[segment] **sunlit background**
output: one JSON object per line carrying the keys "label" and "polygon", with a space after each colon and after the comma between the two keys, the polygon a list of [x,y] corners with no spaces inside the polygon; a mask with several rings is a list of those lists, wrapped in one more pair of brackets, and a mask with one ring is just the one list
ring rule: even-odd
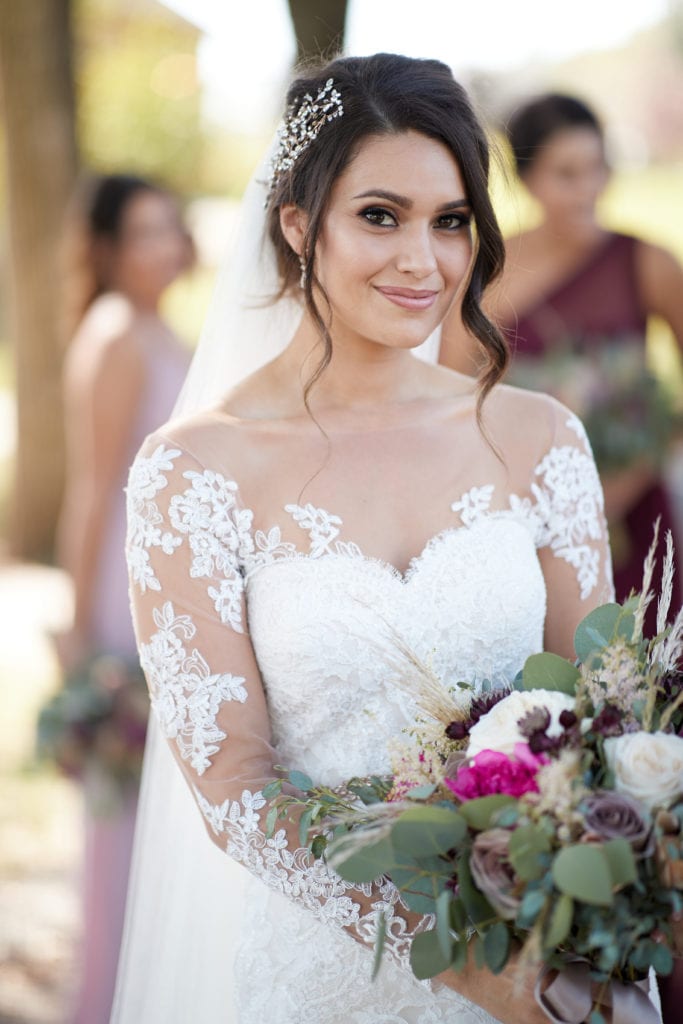
{"label": "sunlit background", "polygon": [[[61,1024],[73,985],[79,924],[77,892],[81,841],[80,792],[32,757],[36,708],[58,684],[57,666],[46,633],[69,622],[70,592],[64,575],[50,564],[61,471],[57,395],[61,357],[58,340],[47,331],[37,339],[24,336],[16,312],[17,284],[31,288],[35,307],[42,303],[49,276],[40,240],[29,254],[12,245],[13,207],[45,199],[35,165],[17,169],[10,132],[33,134],[35,160],[47,162],[49,182],[73,181],[78,167],[102,171],[131,169],[164,181],[182,196],[198,247],[198,266],[169,291],[166,313],[190,347],[197,341],[217,262],[226,246],[240,196],[277,123],[297,46],[286,0],[55,0],[53,7],[69,18],[73,42],[72,101],[63,108],[67,122],[32,107],[25,85],[18,91],[8,42],[20,13],[39,20],[47,0],[0,5],[0,61],[3,65],[4,121],[0,133],[0,673],[0,1024]],[[548,87],[574,92],[588,100],[604,117],[614,177],[602,204],[605,223],[667,246],[683,258],[683,8],[670,0],[576,0],[562,5],[539,0],[349,0],[344,51],[360,55],[382,50],[443,59],[469,88],[493,135],[519,100]],[[494,183],[497,208],[506,232],[531,223],[534,207],[505,173],[504,158]],[[650,325],[652,363],[666,376],[679,374],[677,354],[661,325]],[[35,78],[56,52],[48,32],[44,38],[32,30],[25,56]]]}

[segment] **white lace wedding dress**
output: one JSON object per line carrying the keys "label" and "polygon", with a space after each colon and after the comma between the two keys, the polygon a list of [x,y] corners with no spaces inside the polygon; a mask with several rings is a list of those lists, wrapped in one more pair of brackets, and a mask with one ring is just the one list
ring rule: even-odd
{"label": "white lace wedding dress", "polygon": [[[562,407],[546,398],[499,387],[486,423],[500,459],[478,431],[471,405],[446,404],[437,414],[399,417],[365,433],[328,430],[329,449],[313,427],[274,430],[269,423],[236,421],[216,410],[174,423],[149,437],[132,467],[128,490],[129,522],[128,555],[134,618],[155,715],[193,792],[211,840],[251,872],[234,979],[239,1024],[426,1024],[492,1021],[486,1012],[444,986],[415,981],[407,961],[410,934],[425,923],[406,911],[390,882],[353,888],[299,847],[296,825],[278,828],[271,840],[264,835],[266,804],[260,791],[277,764],[303,770],[320,783],[334,786],[347,778],[388,771],[387,742],[412,723],[413,703],[393,685],[388,653],[396,634],[449,682],[511,679],[544,641],[568,654],[576,621],[609,595],[610,577],[600,486],[580,423]],[[380,912],[388,916],[388,952],[377,980],[371,981],[373,936]],[[184,970],[181,962],[167,965],[169,972]]]}

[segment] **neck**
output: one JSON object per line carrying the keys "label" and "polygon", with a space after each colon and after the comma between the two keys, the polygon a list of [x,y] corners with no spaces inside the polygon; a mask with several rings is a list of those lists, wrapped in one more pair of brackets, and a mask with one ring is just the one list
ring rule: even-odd
{"label": "neck", "polygon": [[[409,349],[392,348],[354,335],[341,337],[339,332],[332,330],[332,359],[311,391],[310,404],[314,410],[341,409],[358,412],[375,409],[379,406],[405,402],[422,397],[420,363],[413,358]],[[303,389],[316,370],[324,354],[324,346],[317,327],[306,312],[301,326],[279,361],[283,382],[294,381],[299,401],[303,402]]]}

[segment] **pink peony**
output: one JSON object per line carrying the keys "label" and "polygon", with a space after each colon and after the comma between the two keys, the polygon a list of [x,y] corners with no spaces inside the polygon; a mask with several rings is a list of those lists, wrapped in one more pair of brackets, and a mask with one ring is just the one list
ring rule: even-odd
{"label": "pink peony", "polygon": [[465,801],[492,794],[502,794],[519,797],[528,792],[537,792],[536,775],[541,766],[548,763],[548,757],[542,754],[536,755],[531,752],[527,744],[516,743],[513,756],[487,749],[480,752],[460,767],[454,779],[445,779],[446,786],[461,800]]}

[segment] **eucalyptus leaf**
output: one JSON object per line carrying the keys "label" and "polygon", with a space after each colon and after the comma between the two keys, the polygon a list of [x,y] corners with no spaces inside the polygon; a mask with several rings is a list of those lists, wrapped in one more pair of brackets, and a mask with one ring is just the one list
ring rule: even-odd
{"label": "eucalyptus leaf", "polygon": [[500,921],[491,926],[486,932],[483,938],[484,952],[486,965],[493,974],[498,974],[506,965],[510,950],[510,933],[504,922]]}
{"label": "eucalyptus leaf", "polygon": [[407,799],[417,801],[425,800],[432,796],[436,789],[436,785],[430,784],[415,787],[408,791],[405,795]]}
{"label": "eucalyptus leaf", "polygon": [[588,662],[593,654],[598,654],[617,635],[630,641],[633,631],[635,622],[633,612],[628,606],[624,607],[615,603],[608,603],[595,609],[579,623],[575,632],[574,643],[576,653],[580,662]]}
{"label": "eucalyptus leaf", "polygon": [[611,873],[608,861],[600,846],[585,844],[572,844],[561,849],[553,861],[552,874],[555,884],[560,891],[581,902],[599,906],[611,906],[613,902]]}
{"label": "eucalyptus leaf", "polygon": [[604,843],[602,849],[607,860],[612,880],[612,887],[616,889],[635,882],[638,876],[636,861],[630,844],[625,838],[617,838]]}
{"label": "eucalyptus leaf", "polygon": [[450,906],[453,898],[451,891],[445,890],[438,898],[436,904],[436,929],[440,947],[443,954],[450,963],[452,952],[453,938],[451,934],[450,925]]}
{"label": "eucalyptus leaf", "polygon": [[379,917],[377,933],[375,940],[372,980],[375,980],[379,972],[382,960],[382,955],[384,950],[386,937],[386,913],[380,912]]}
{"label": "eucalyptus leaf", "polygon": [[471,874],[467,857],[463,856],[458,859],[457,873],[459,894],[470,921],[476,926],[483,922],[491,920],[497,917],[488,901],[475,885]]}
{"label": "eucalyptus leaf", "polygon": [[466,935],[468,924],[466,911],[461,899],[457,897],[452,897],[450,904],[450,921],[452,930],[463,937]]}
{"label": "eucalyptus leaf", "polygon": [[656,944],[656,948],[652,956],[652,966],[657,974],[665,975],[669,975],[673,969],[673,957],[668,947],[662,944]]}
{"label": "eucalyptus leaf", "polygon": [[458,810],[469,826],[478,831],[483,831],[489,828],[493,822],[493,818],[505,808],[516,806],[517,801],[513,797],[503,794],[494,794],[470,800],[460,806]]}
{"label": "eucalyptus leaf", "polygon": [[413,939],[410,952],[410,961],[413,972],[418,979],[422,980],[431,978],[447,969],[450,964],[450,958],[444,958],[436,931],[432,930],[417,934]]}
{"label": "eucalyptus leaf", "polygon": [[344,852],[346,835],[334,841],[333,846],[335,853],[334,866],[339,875],[347,881],[354,883],[372,882],[382,875],[391,871],[395,863],[392,845],[389,839],[385,838],[371,845],[367,845],[361,848],[352,847],[352,852],[345,856]]}
{"label": "eucalyptus leaf", "polygon": [[466,967],[468,962],[467,942],[464,938],[454,942],[452,948],[452,953],[450,966],[453,970],[458,971],[462,970]]}
{"label": "eucalyptus leaf", "polygon": [[509,859],[517,875],[526,882],[542,877],[547,865],[543,863],[542,855],[550,851],[550,841],[543,829],[534,824],[527,824],[519,827],[512,832],[509,843]]}
{"label": "eucalyptus leaf", "polygon": [[547,899],[547,895],[542,888],[528,888],[524,894],[523,898],[516,917],[516,922],[520,928],[528,929],[532,927],[546,903]]}
{"label": "eucalyptus leaf", "polygon": [[277,805],[269,809],[266,818],[266,837],[270,838],[273,836],[277,819],[278,811]]}
{"label": "eucalyptus leaf", "polygon": [[420,858],[446,853],[461,843],[466,833],[466,821],[452,808],[438,807],[431,805],[413,807],[403,813],[392,827],[391,840],[396,850]]}
{"label": "eucalyptus leaf", "polygon": [[296,788],[307,792],[313,788],[313,782],[309,776],[297,770],[293,770],[289,772],[288,778],[290,783]]}
{"label": "eucalyptus leaf", "polygon": [[308,808],[302,813],[299,823],[299,843],[302,848],[308,846],[308,833],[311,825],[313,814],[312,808]]}
{"label": "eucalyptus leaf", "polygon": [[323,835],[316,835],[313,839],[311,845],[311,852],[315,860],[316,859],[320,859],[324,853],[327,847],[327,838]]}
{"label": "eucalyptus leaf", "polygon": [[557,949],[569,934],[572,924],[574,904],[572,898],[563,892],[557,899],[551,913],[547,929],[544,936],[544,946],[551,951]]}
{"label": "eucalyptus leaf", "polygon": [[282,780],[272,780],[264,786],[262,790],[262,795],[268,802],[281,794],[282,789]]}
{"label": "eucalyptus leaf", "polygon": [[397,854],[397,860],[401,861],[400,866],[394,866],[391,871],[392,880],[401,893],[402,897],[410,909],[422,914],[434,913],[436,903],[445,889],[446,878],[443,872],[444,863],[434,859],[430,861],[411,865]]}
{"label": "eucalyptus leaf", "polygon": [[576,684],[580,675],[579,669],[569,661],[557,655],[547,652],[530,655],[526,660],[523,670],[523,685],[525,690],[543,689],[562,692],[571,696],[575,696]]}

